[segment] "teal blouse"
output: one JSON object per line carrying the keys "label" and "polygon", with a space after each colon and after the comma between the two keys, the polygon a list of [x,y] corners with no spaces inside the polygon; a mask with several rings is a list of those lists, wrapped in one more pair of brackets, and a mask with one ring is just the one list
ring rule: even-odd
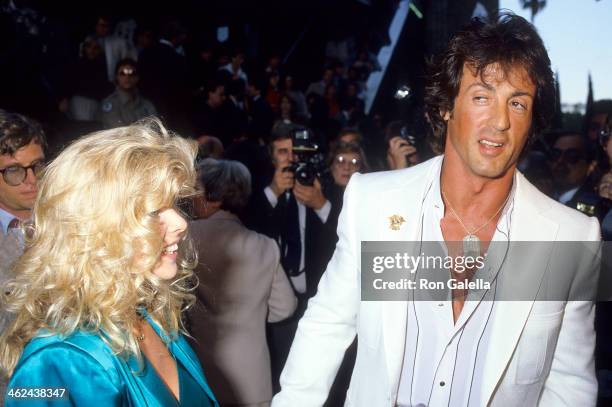
{"label": "teal blouse", "polygon": [[138,373],[138,365],[136,359],[132,357],[126,361],[116,356],[99,335],[79,331],[65,338],[56,335],[35,337],[27,344],[8,384],[5,399],[5,406],[11,407],[26,406],[119,406],[142,407],[147,406],[218,407],[218,404],[207,383],[197,357],[181,334],[174,342],[169,339],[147,315],[147,320],[162,339],[169,344],[170,353],[176,361],[179,378],[180,404],[145,357],[144,370]]}

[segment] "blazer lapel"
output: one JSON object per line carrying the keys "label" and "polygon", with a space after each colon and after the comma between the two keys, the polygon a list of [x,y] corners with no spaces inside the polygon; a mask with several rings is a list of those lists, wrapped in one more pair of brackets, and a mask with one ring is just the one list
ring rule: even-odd
{"label": "blazer lapel", "polygon": [[145,317],[156,332],[165,343],[169,344],[170,350],[175,357],[185,368],[207,395],[214,403],[216,407],[218,404],[211,390],[205,380],[204,375],[199,362],[182,336],[179,336],[177,340],[172,341],[150,317],[147,312]]}
{"label": "blazer lapel", "polygon": [[[520,245],[521,254],[516,250],[517,246],[511,242],[544,241],[555,241],[558,224],[541,214],[547,204],[542,198],[542,194],[533,187],[519,172],[516,178],[517,186],[510,228],[510,246],[507,258],[498,274],[498,287],[504,290],[510,285],[510,291],[515,287],[521,287],[521,282],[529,281],[532,285],[541,282],[551,254],[552,245],[546,245],[538,246],[538,251],[531,256],[524,255],[525,245]],[[510,361],[537,295],[538,288],[534,287],[533,294],[534,300],[508,301],[508,289],[502,301],[497,300],[495,315],[491,329],[490,347],[484,369],[481,399],[487,406]],[[499,267],[501,263],[494,260],[493,265]]]}
{"label": "blazer lapel", "polygon": [[[416,242],[420,240],[423,208],[423,201],[432,183],[433,178],[441,164],[442,160],[440,156],[437,162],[433,163],[426,177],[420,182],[403,185],[385,192],[381,197],[384,206],[376,212],[374,229],[378,232],[373,234],[378,241],[399,241]],[[398,389],[406,338],[407,306],[409,298],[403,301],[383,301],[381,306],[382,318],[382,331],[386,364],[388,371],[389,382],[393,395]],[[413,256],[418,255],[418,246],[412,244]],[[391,218],[394,216],[400,216],[405,222],[398,222],[398,218]]]}
{"label": "blazer lapel", "polygon": [[181,338],[171,343],[171,349],[176,358],[180,361],[190,374],[202,388],[210,399],[214,402],[215,405],[218,405],[214,396],[204,377],[199,361],[195,360],[195,356],[184,339]]}

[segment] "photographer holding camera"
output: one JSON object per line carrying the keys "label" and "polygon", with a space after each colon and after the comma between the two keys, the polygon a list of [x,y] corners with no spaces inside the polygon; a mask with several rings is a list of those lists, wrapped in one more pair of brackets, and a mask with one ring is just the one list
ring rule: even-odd
{"label": "photographer holding camera", "polygon": [[279,241],[284,269],[289,275],[296,293],[309,295],[313,294],[317,283],[308,279],[309,262],[316,256],[310,244],[318,233],[324,233],[324,228],[331,210],[331,204],[324,195],[318,175],[322,163],[317,144],[313,142],[311,133],[305,129],[290,127],[274,129],[269,145],[269,150],[274,172],[271,180],[263,191],[265,202],[258,214],[265,213],[265,225],[262,232]]}
{"label": "photographer holding camera", "polygon": [[[283,193],[288,193],[292,190],[296,200],[307,207],[326,214],[328,211],[323,210],[328,202],[322,192],[320,182],[318,178],[314,178],[312,185],[304,184],[296,179],[295,165],[291,165],[294,161],[294,155],[292,149],[292,139],[284,139],[276,142],[272,142],[272,157],[275,170],[272,181],[268,187],[277,199]],[[327,217],[320,216],[321,220]],[[274,198],[268,200],[272,203]],[[269,192],[265,194],[269,197]]]}
{"label": "photographer holding camera", "polygon": [[387,168],[391,170],[406,168],[417,164],[421,161],[416,147],[418,140],[415,132],[411,131],[404,121],[394,121],[389,123],[385,131],[385,138],[387,147],[386,158]]}
{"label": "photographer holding camera", "polygon": [[262,184],[267,186],[256,193],[251,211],[253,219],[252,228],[276,240],[280,248],[282,266],[288,275],[298,298],[298,307],[293,317],[285,321],[270,326],[270,342],[273,370],[273,381],[276,386],[294,336],[298,321],[306,306],[307,299],[314,295],[320,275],[316,242],[324,235],[335,232],[327,227],[327,221],[332,209],[332,203],[324,196],[318,175],[324,162],[310,131],[289,126],[276,126],[273,130],[268,146],[273,170],[267,181]]}

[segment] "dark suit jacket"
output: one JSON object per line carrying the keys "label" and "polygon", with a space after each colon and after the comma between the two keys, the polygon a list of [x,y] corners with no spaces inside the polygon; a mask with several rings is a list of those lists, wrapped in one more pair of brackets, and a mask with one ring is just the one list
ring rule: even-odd
{"label": "dark suit jacket", "polygon": [[[330,227],[330,220],[335,216],[337,226],[337,214],[339,210],[330,199],[332,207],[327,223],[323,223],[319,217],[313,209],[306,207],[305,241],[304,245],[305,253],[305,268],[307,287],[307,294],[310,298],[315,294],[318,283],[333,250],[322,249],[330,244],[322,243],[326,239],[335,238],[335,226]],[[249,227],[272,238],[279,244],[282,226],[288,221],[286,207],[279,202],[275,207],[271,206],[262,188],[254,193],[248,217]],[[269,182],[263,184],[269,186]]]}
{"label": "dark suit jacket", "polygon": [[601,197],[595,190],[593,183],[587,180],[578,190],[570,200],[565,205],[578,210],[588,216],[594,216],[598,218],[601,225],[604,218],[612,207],[612,201],[606,198]]}
{"label": "dark suit jacket", "polygon": [[313,242],[315,255],[313,259],[313,264],[311,270],[311,280],[316,283],[314,289],[313,296],[316,292],[316,287],[327,266],[328,262],[330,261],[336,246],[338,239],[337,232],[338,220],[340,212],[342,208],[344,189],[332,182],[334,180],[323,180],[323,191],[326,198],[331,204],[331,210],[324,228],[321,229],[315,241]]}

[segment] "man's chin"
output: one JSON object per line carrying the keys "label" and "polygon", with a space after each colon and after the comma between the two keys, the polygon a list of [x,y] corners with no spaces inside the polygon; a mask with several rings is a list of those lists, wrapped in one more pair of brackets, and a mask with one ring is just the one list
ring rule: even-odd
{"label": "man's chin", "polygon": [[34,208],[35,199],[31,199],[33,200],[25,200],[21,202],[21,210],[32,210],[33,206]]}
{"label": "man's chin", "polygon": [[480,177],[492,179],[496,179],[504,177],[513,167],[512,165],[504,165],[498,162],[486,162],[482,163],[479,163],[479,165],[470,166],[471,172]]}

